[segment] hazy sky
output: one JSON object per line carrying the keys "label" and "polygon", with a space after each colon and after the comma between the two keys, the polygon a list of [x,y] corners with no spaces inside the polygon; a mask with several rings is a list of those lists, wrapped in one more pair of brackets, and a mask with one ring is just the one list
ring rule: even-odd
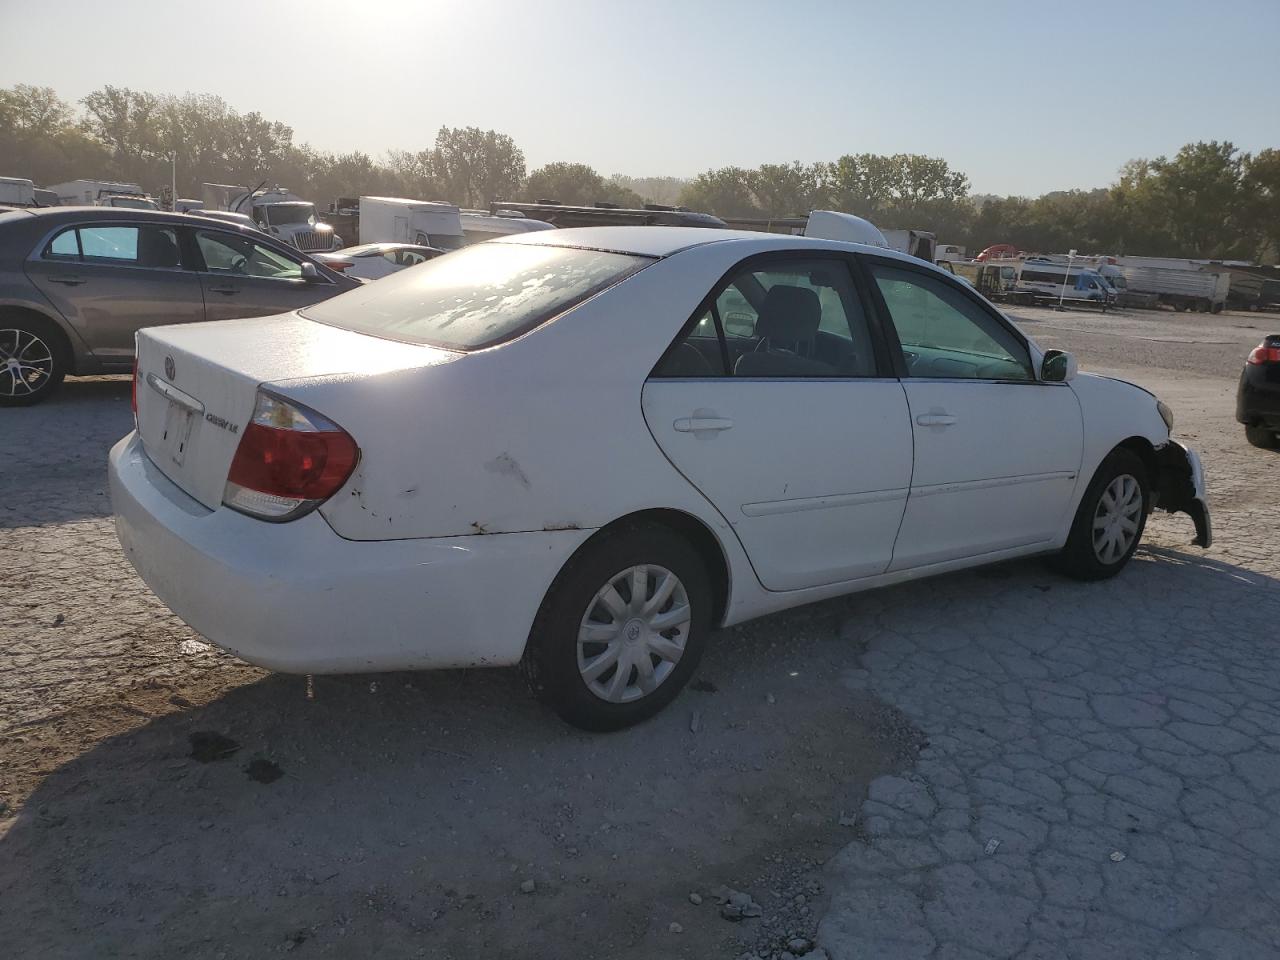
{"label": "hazy sky", "polygon": [[969,175],[975,192],[1035,194],[1053,189],[1106,185],[1127,158],[1167,154],[1194,139],[1227,139],[1248,150],[1280,145],[1280,109],[1276,103],[1280,0],[1072,3],[792,0],[628,0],[177,0],[173,2],[0,0],[0,87],[20,82],[52,86],[71,101],[106,83],[165,93],[212,92],[240,111],[255,110],[293,126],[296,141],[331,150],[417,149],[430,144],[439,126],[473,125],[509,133],[524,151],[530,169],[555,159],[587,162],[606,174],[689,176],[714,166],[834,159],[844,152],[915,152],[941,156]]}

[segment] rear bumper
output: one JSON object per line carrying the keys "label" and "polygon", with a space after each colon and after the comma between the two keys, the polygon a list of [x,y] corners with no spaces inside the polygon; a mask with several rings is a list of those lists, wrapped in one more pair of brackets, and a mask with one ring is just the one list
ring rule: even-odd
{"label": "rear bumper", "polygon": [[1265,425],[1280,428],[1280,370],[1264,365],[1247,365],[1242,373],[1238,387],[1236,416],[1238,421],[1247,425]]}
{"label": "rear bumper", "polygon": [[520,660],[535,613],[558,570],[591,531],[562,531],[390,541],[349,541],[338,536],[317,511],[285,525],[261,522],[226,508],[209,511],[166,478],[146,456],[135,433],[117,443],[109,455],[109,480],[118,536],[128,558],[144,581],[172,611],[210,641],[249,662],[275,670],[298,673],[332,673],[512,664]]}

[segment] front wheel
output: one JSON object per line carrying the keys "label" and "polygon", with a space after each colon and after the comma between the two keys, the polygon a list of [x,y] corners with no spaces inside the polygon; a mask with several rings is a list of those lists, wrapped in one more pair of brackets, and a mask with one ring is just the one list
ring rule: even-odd
{"label": "front wheel", "polygon": [[47,322],[28,317],[14,318],[0,317],[0,406],[24,406],[41,402],[55,391],[65,376],[67,363],[56,333]]}
{"label": "front wheel", "polygon": [[1109,578],[1120,572],[1135,552],[1144,530],[1150,502],[1149,483],[1144,463],[1134,452],[1121,448],[1113,451],[1100,465],[1079,506],[1065,547],[1051,562],[1060,572],[1079,580],[1097,580]]}
{"label": "front wheel", "polygon": [[1261,425],[1246,425],[1245,430],[1246,440],[1253,446],[1264,449],[1273,449],[1280,445],[1280,434],[1268,427]]}
{"label": "front wheel", "polygon": [[690,678],[701,657],[711,625],[712,594],[705,564],[690,544],[666,527],[644,524],[605,533],[575,554],[552,586],[534,624],[522,666],[533,692],[571,725],[596,732],[621,729],[651,717],[673,700]]}

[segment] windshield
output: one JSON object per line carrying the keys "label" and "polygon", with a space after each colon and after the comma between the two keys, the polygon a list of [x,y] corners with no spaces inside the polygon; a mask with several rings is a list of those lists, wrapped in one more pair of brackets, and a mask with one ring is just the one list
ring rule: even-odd
{"label": "windshield", "polygon": [[597,251],[526,244],[492,243],[465,248],[304,309],[301,314],[310,319],[385,338],[467,351],[491,346],[521,335],[646,266],[652,258]]}
{"label": "windshield", "polygon": [[262,208],[266,217],[266,222],[270,225],[301,224],[316,224],[316,217],[314,205],[309,203],[281,203],[266,205]]}

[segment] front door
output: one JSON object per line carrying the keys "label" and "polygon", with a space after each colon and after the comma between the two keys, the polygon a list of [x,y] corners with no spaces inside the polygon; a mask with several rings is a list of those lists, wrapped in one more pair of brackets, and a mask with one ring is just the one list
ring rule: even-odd
{"label": "front door", "polygon": [[26,263],[26,271],[32,281],[81,335],[95,356],[105,363],[127,367],[134,355],[134,332],[144,327],[204,320],[204,309],[200,282],[195,272],[182,266],[176,229],[163,224],[129,224],[102,221],[69,227],[51,238],[47,246]]}
{"label": "front door", "polygon": [[255,241],[246,234],[201,229],[195,231],[196,246],[203,260],[200,281],[203,287],[206,319],[217,320],[259,316],[287,312],[317,302],[340,290],[327,281],[309,282],[302,276],[301,261],[275,248]]}
{"label": "front door", "polygon": [[888,567],[909,488],[912,463],[911,429],[904,389],[885,367],[887,354],[855,288],[845,259],[771,256],[747,260],[710,298],[690,329],[669,350],[644,386],[642,400],[645,419],[666,456],[715,506],[734,528],[763,586],[782,592],[879,574]]}
{"label": "front door", "polygon": [[868,265],[880,298],[900,341],[906,376],[903,380],[914,431],[914,468],[911,491],[890,569],[897,570],[1047,542],[1062,530],[1082,458],[1083,429],[1078,400],[1067,383],[1043,383],[1036,378],[1026,340],[1006,321],[955,282],[935,273],[887,261],[869,259]]}

